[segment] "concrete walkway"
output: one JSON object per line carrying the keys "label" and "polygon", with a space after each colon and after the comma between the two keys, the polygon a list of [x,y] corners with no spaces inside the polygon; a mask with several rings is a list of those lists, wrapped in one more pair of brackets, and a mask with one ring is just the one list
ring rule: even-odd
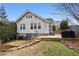
{"label": "concrete walkway", "polygon": [[55,34],[55,35],[43,36],[38,36],[38,38],[62,38],[61,35],[62,34]]}

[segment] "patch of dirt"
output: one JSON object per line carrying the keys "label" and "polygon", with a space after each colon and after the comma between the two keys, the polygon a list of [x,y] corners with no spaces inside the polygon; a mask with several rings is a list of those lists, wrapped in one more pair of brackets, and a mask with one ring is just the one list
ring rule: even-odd
{"label": "patch of dirt", "polygon": [[0,55],[3,55],[11,51],[7,50],[10,48],[17,47],[17,46],[8,45],[0,44]]}
{"label": "patch of dirt", "polygon": [[6,54],[4,55],[7,56],[43,56],[43,53],[40,47],[41,42],[38,43],[33,45],[29,47],[28,47],[18,50],[13,51]]}
{"label": "patch of dirt", "polygon": [[65,43],[68,47],[73,48],[78,52],[79,52],[79,40],[74,40],[76,39],[72,40],[65,40]]}

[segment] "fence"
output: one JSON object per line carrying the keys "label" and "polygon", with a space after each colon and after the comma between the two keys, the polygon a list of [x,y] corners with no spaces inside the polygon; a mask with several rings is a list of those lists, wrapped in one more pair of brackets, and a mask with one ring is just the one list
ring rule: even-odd
{"label": "fence", "polygon": [[75,33],[76,38],[79,38],[79,25],[71,25],[73,26],[69,26],[69,29],[74,31]]}

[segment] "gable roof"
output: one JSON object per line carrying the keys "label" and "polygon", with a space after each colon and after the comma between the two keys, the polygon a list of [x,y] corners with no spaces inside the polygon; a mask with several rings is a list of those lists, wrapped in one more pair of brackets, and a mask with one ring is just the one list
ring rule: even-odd
{"label": "gable roof", "polygon": [[25,11],[17,20],[16,23],[20,21],[22,17],[23,17],[28,13],[29,13],[35,16],[48,23],[50,23],[48,21],[38,15],[35,14],[29,11]]}
{"label": "gable roof", "polygon": [[53,19],[51,18],[46,18],[47,21],[52,22],[53,22]]}

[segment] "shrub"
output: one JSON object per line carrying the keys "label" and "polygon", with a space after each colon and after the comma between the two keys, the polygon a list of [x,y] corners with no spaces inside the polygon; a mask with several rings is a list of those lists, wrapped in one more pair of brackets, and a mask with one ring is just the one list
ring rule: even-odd
{"label": "shrub", "polygon": [[75,32],[71,30],[63,30],[65,31],[61,32],[61,36],[64,38],[75,38]]}

